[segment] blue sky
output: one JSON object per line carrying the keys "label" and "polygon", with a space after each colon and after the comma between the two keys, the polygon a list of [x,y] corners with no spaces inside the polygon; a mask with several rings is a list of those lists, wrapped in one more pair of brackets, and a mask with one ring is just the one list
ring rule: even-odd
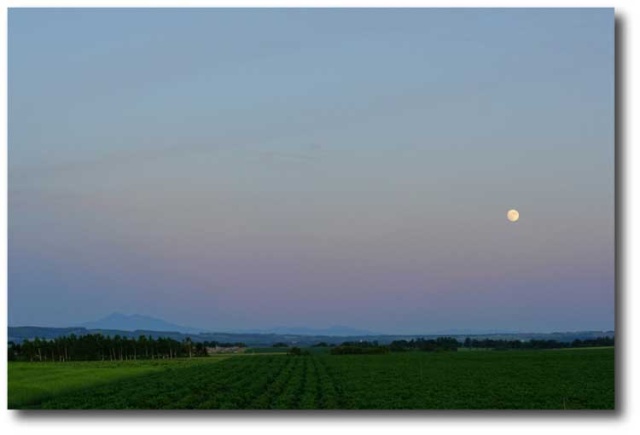
{"label": "blue sky", "polygon": [[[9,324],[62,326],[90,320],[117,311],[144,314],[211,329],[258,328],[285,325],[320,327],[341,324],[382,332],[425,332],[454,328],[540,331],[614,328],[614,22],[612,9],[342,10],[11,9],[9,15]],[[505,219],[508,208],[519,208],[522,219],[513,225]]]}

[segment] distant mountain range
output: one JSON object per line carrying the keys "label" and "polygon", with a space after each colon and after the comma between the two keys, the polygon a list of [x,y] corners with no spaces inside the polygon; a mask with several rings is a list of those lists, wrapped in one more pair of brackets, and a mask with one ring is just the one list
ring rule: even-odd
{"label": "distant mountain range", "polygon": [[[156,318],[137,314],[127,315],[116,312],[105,317],[95,321],[87,322],[77,325],[90,330],[111,330],[134,331],[142,330],[149,331],[159,331],[178,332],[188,334],[194,334],[202,332],[208,332],[207,329],[179,325]],[[302,335],[325,336],[352,336],[375,335],[373,332],[340,325],[337,325],[326,328],[290,327],[285,326],[263,329],[230,330],[225,332],[238,333],[259,334]]]}
{"label": "distant mountain range", "polygon": [[290,335],[326,336],[362,336],[377,335],[376,333],[369,331],[340,325],[337,325],[326,328],[291,327],[282,326],[273,328],[261,329],[237,330],[228,332],[241,333],[267,334]]}
{"label": "distant mountain range", "polygon": [[188,337],[195,341],[242,342],[250,346],[267,346],[280,342],[301,346],[324,342],[332,344],[339,344],[345,341],[364,340],[376,340],[383,344],[396,340],[422,337],[433,338],[440,336],[453,336],[463,341],[466,337],[512,340],[522,340],[541,339],[568,342],[577,339],[591,339],[601,337],[614,337],[615,331],[580,331],[547,333],[483,331],[458,329],[453,329],[423,334],[380,334],[344,326],[334,326],[319,329],[303,327],[276,327],[271,329],[223,331],[210,332],[204,329],[178,325],[159,319],[138,314],[128,315],[120,313],[113,313],[103,318],[72,327],[60,328],[29,326],[9,326],[8,331],[9,341],[19,342],[37,337],[47,339],[68,335],[101,334],[107,336],[121,335],[127,337],[150,336],[155,338],[168,337],[180,341]]}
{"label": "distant mountain range", "polygon": [[[72,334],[79,336],[89,334],[101,334],[105,336],[119,336],[134,338],[142,335],[155,338],[163,337],[181,341],[189,336],[194,342],[213,341],[229,343],[241,342],[252,347],[263,347],[282,342],[290,345],[301,346],[309,346],[322,342],[330,344],[339,344],[345,341],[375,340],[382,344],[387,344],[394,340],[408,340],[419,337],[428,338],[435,338],[443,335],[437,334],[391,335],[368,335],[338,336],[297,334],[211,332],[201,333],[184,333],[173,331],[134,330],[134,331],[111,329],[88,329],[83,327],[57,328],[28,326],[8,327],[8,340],[19,343],[27,339],[51,339]],[[563,342],[568,342],[578,339],[591,339],[601,337],[611,337],[615,335],[614,331],[577,331],[573,332],[541,333],[520,333],[455,335],[461,341],[470,336],[479,339],[487,338],[509,340],[529,340],[534,339],[555,340]]]}
{"label": "distant mountain range", "polygon": [[92,330],[111,330],[134,331],[138,330],[153,331],[159,331],[178,332],[187,334],[204,332],[206,330],[196,328],[178,325],[156,318],[137,314],[127,315],[116,312],[105,317],[95,321],[83,323],[77,326]]}

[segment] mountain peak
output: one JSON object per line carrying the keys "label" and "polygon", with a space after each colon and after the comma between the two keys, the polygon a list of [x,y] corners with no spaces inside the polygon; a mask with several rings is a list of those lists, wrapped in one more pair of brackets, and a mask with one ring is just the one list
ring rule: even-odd
{"label": "mountain peak", "polygon": [[283,326],[269,329],[268,332],[279,334],[311,335],[328,336],[359,336],[376,335],[373,332],[341,325],[335,325],[325,328],[294,327],[285,327]]}
{"label": "mountain peak", "polygon": [[95,321],[86,322],[78,326],[88,329],[107,329],[129,331],[142,330],[192,333],[202,332],[200,329],[173,324],[164,320],[148,316],[137,314],[125,314],[118,312],[114,312],[106,316]]}

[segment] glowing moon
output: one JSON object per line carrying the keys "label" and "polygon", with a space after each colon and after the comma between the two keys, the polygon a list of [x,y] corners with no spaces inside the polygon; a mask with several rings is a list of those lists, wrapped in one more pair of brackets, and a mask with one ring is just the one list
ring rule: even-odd
{"label": "glowing moon", "polygon": [[519,213],[517,210],[513,209],[512,209],[507,212],[507,217],[509,221],[513,222],[517,222],[519,219]]}

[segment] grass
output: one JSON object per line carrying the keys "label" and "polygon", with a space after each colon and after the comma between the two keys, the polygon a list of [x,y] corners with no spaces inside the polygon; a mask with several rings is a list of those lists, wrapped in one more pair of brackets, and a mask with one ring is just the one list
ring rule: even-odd
{"label": "grass", "polygon": [[[223,358],[188,360],[105,363],[9,364],[10,408],[87,409],[425,409],[615,409],[614,348],[602,348],[567,352],[563,350],[515,351],[484,351],[444,353],[411,352],[382,355],[341,355],[315,354],[297,357],[285,355],[254,354],[250,357],[231,356],[214,365],[209,363]],[[48,386],[47,394],[37,395],[34,386]]]}
{"label": "grass", "polygon": [[223,360],[228,356],[218,356],[207,358],[195,358],[191,360],[154,360],[79,362],[54,363],[46,362],[9,362],[8,367],[8,407],[12,409],[21,408],[44,400],[66,392],[98,386],[122,379],[130,378],[150,373],[177,369],[194,364],[210,363]]}
{"label": "grass", "polygon": [[249,348],[243,353],[250,354],[285,354],[291,349],[287,347],[255,347],[253,348]]}

